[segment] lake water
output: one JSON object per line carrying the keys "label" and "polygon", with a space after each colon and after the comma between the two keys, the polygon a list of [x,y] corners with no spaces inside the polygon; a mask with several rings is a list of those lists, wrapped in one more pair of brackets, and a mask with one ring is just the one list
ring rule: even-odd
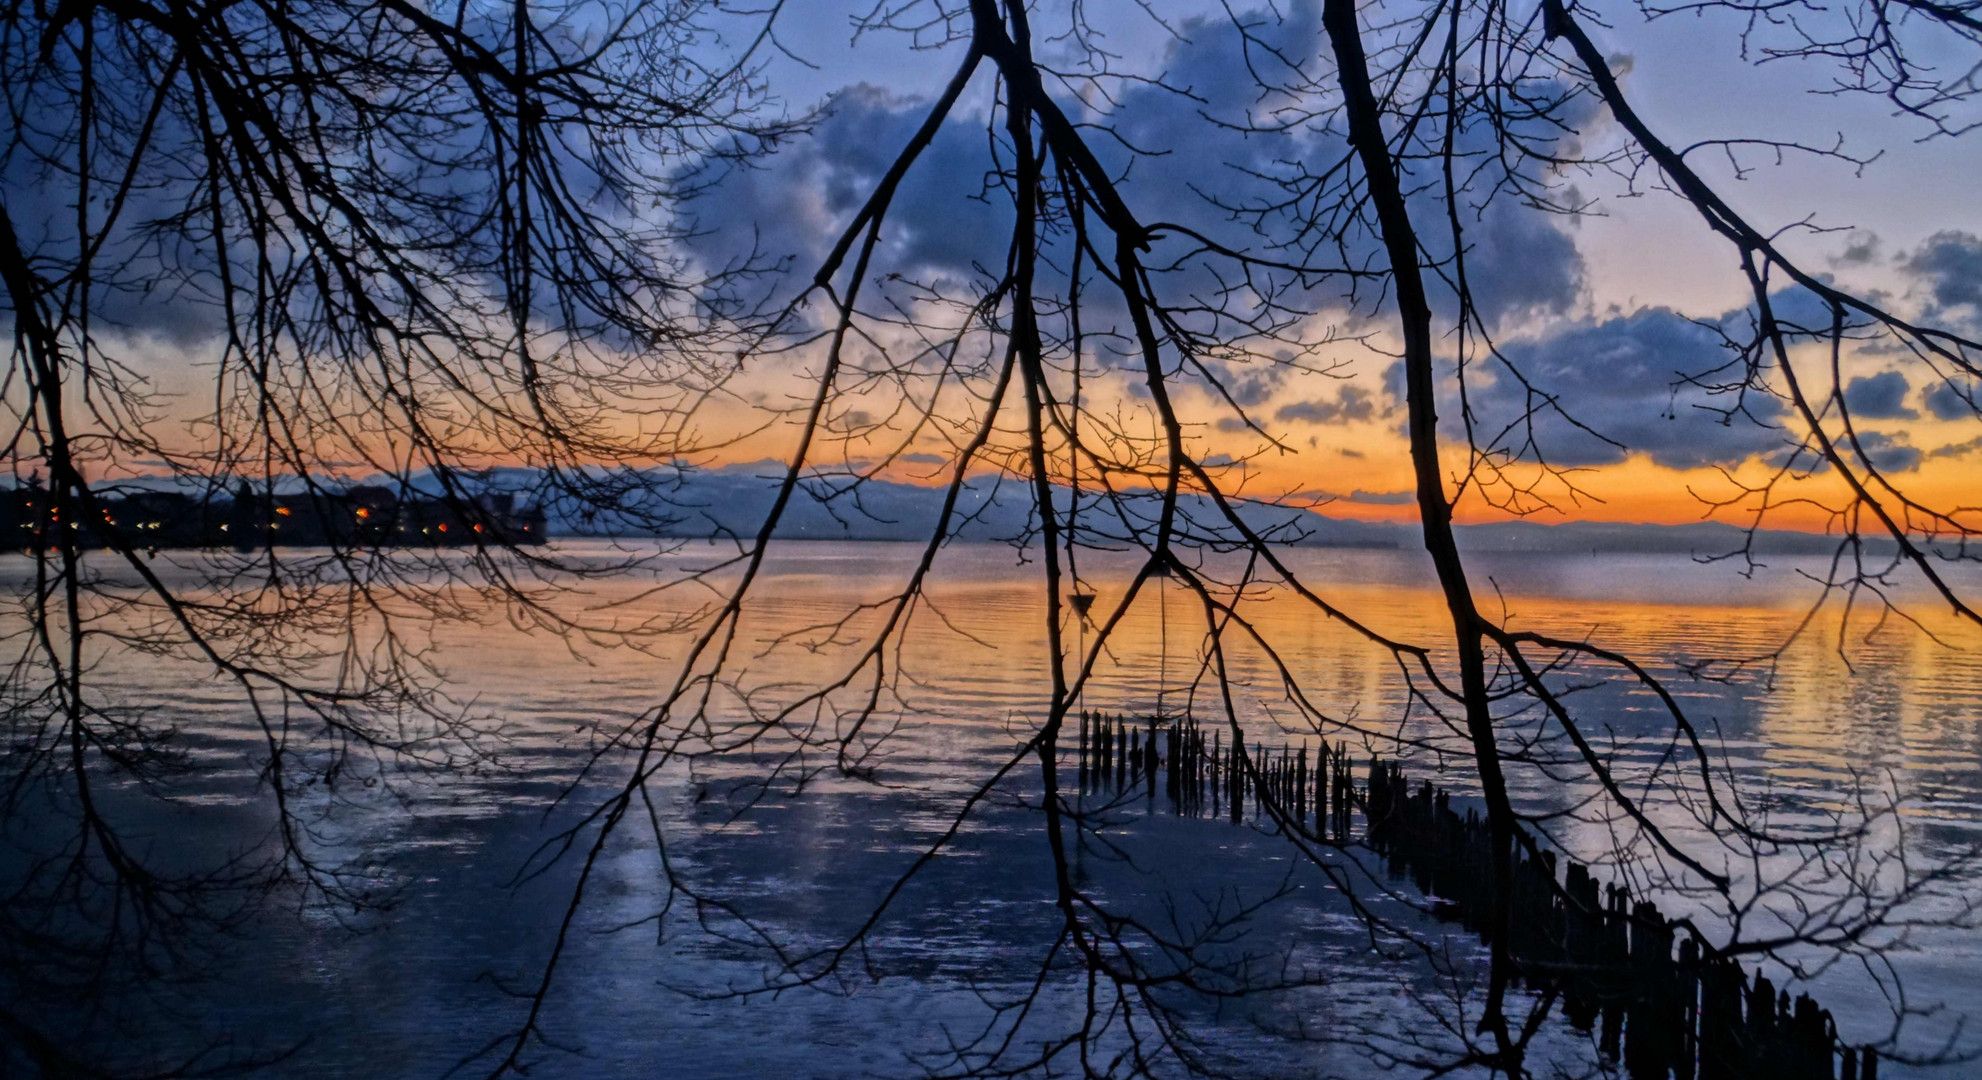
{"label": "lake water", "polygon": [[[666,767],[650,786],[654,803],[606,849],[549,999],[532,1076],[707,1077],[910,1075],[953,1067],[955,1042],[1000,1026],[998,1007],[1038,988],[1025,1038],[1076,1028],[1088,1013],[1087,987],[1054,947],[1053,866],[1040,824],[1037,768],[1028,763],[972,810],[955,840],[909,883],[836,979],[779,992],[776,956],[832,945],[857,929],[979,786],[1037,727],[1047,699],[1040,569],[1006,546],[957,544],[940,557],[926,607],[887,658],[892,673],[878,718],[851,743],[873,750],[867,779],[823,771],[802,786],[755,783],[774,769],[832,764],[773,736],[746,751]],[[520,1021],[525,1005],[510,993],[538,979],[574,879],[572,859],[516,885],[530,852],[623,781],[629,762],[611,755],[561,803],[602,734],[620,730],[667,692],[686,638],[662,634],[641,651],[521,632],[495,607],[476,624],[438,627],[430,658],[464,708],[503,725],[497,767],[443,777],[389,769],[378,786],[296,794],[318,850],[364,858],[390,910],[354,918],[278,891],[230,935],[203,943],[198,978],[153,995],[129,1024],[99,1029],[157,1063],[204,1041],[284,1055],[269,1076],[439,1077]],[[1756,806],[1786,827],[1809,824],[1862,790],[1902,799],[1907,856],[1920,868],[1958,859],[1982,838],[1982,650],[1924,594],[1900,596],[1924,628],[1823,614],[1778,660],[1718,681],[1685,678],[1681,663],[1770,653],[1803,621],[1819,566],[1786,559],[1751,578],[1680,556],[1480,556],[1470,563],[1483,602],[1514,624],[1627,651],[1666,673]],[[1151,812],[1133,799],[1118,811],[1112,847],[1079,852],[1073,872],[1124,910],[1180,928],[1272,898],[1205,951],[1226,968],[1303,973],[1285,991],[1236,1001],[1160,990],[1207,1066],[1263,1075],[1375,1075],[1387,1059],[1445,1045],[1429,1018],[1466,1008],[1465,964],[1478,942],[1451,929],[1461,983],[1391,959],[1348,914],[1335,885],[1266,831]],[[750,716],[839,671],[875,615],[856,606],[890,596],[920,553],[910,544],[783,544],[756,585],[735,656],[736,686],[717,695],[718,737],[733,738]],[[201,768],[168,784],[169,808],[124,791],[115,806],[178,850],[219,853],[266,842],[265,743],[229,687],[183,661],[121,656],[114,694],[172,724]],[[1342,736],[1408,739],[1413,773],[1470,791],[1464,746],[1410,700],[1394,657],[1281,591],[1241,606]],[[1173,582],[1131,612],[1084,694],[1090,707],[1142,712],[1156,703],[1215,717],[1219,706],[1199,675],[1203,611]],[[1384,635],[1436,645],[1449,635],[1424,562],[1408,552],[1303,549],[1285,557],[1318,592]],[[1890,950],[1912,1004],[1948,1006],[1911,1024],[1902,1046],[1931,1049],[1961,1013],[1982,1011],[1982,930],[1928,929]],[[692,586],[653,593],[654,582],[716,561],[716,549],[698,543],[661,558],[658,576],[588,581],[549,602],[627,626],[701,611],[717,594]],[[1669,728],[1645,692],[1615,684],[1580,691],[1576,707],[1623,775],[1653,775],[1670,750]],[[1315,741],[1261,651],[1234,643],[1229,655],[1237,712],[1253,739]],[[1851,962],[1823,971],[1813,987],[1853,1043],[1882,1039],[1891,1023],[1878,973]],[[1528,809],[1574,806],[1585,791],[1539,768],[1515,769],[1516,795]],[[1080,566],[1106,613],[1134,570],[1123,556],[1087,553]],[[1572,1070],[1595,1061],[1588,1039],[1556,1023],[1540,1045]],[[1611,838],[1590,824],[1560,830],[1571,855],[1601,859]],[[1939,919],[1978,883],[1962,876],[1916,910]],[[1372,901],[1422,935],[1442,933],[1394,897]],[[653,835],[657,826],[676,876],[696,893],[670,897]],[[602,567],[622,553],[572,542],[563,554]],[[831,710],[806,716],[827,732],[846,720]],[[313,753],[306,724],[291,744]],[[1684,816],[1664,817],[1684,841]]]}

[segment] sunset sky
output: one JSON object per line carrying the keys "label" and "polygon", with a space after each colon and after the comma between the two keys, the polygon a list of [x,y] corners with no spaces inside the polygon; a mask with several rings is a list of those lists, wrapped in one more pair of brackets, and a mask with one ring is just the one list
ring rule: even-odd
{"label": "sunset sky", "polygon": [[[1573,467],[1589,500],[1559,502],[1572,518],[1675,522],[1699,519],[1707,498],[1731,493],[1723,469],[1748,479],[1766,474],[1787,433],[1741,421],[1719,425],[1695,394],[1673,394],[1675,376],[1710,368],[1727,358],[1714,336],[1689,320],[1740,320],[1747,297],[1733,249],[1710,234],[1690,207],[1657,190],[1628,197],[1614,176],[1570,176],[1579,194],[1596,199],[1591,213],[1573,221],[1497,204],[1474,231],[1473,272],[1504,348],[1594,427],[1630,447],[1624,454],[1558,423],[1539,432],[1556,461]],[[1782,241],[1809,268],[1876,295],[1902,313],[1973,330],[1982,316],[1982,200],[1974,198],[1975,148],[1891,113],[1883,100],[1815,95],[1836,73],[1818,64],[1743,62],[1737,24],[1725,15],[1645,21],[1635,10],[1609,4],[1608,46],[1642,112],[1676,146],[1698,139],[1761,136],[1843,148],[1866,167],[1812,155],[1743,154],[1744,174],[1704,151],[1693,158],[1764,231],[1809,221]],[[779,39],[796,57],[771,64],[769,85],[795,108],[830,101],[830,117],[759,170],[728,179],[688,211],[708,234],[697,253],[714,261],[748,236],[806,276],[917,121],[961,54],[959,45],[915,51],[901,34],[876,34],[849,45],[848,12],[870,5],[818,3],[788,11]],[[1183,395],[1201,422],[1193,434],[1205,452],[1245,458],[1249,491],[1328,493],[1330,514],[1394,520],[1412,515],[1400,403],[1388,358],[1350,344],[1327,355],[1342,368],[1331,377],[1255,371],[1235,374],[1241,405],[1292,452],[1275,450],[1201,395]],[[1141,18],[1114,24],[1111,45],[1129,69],[1164,74],[1198,100],[1131,86],[1122,93],[1112,120],[1140,146],[1164,148],[1155,166],[1133,170],[1124,191],[1148,218],[1185,221],[1215,236],[1235,230],[1188,188],[1214,188],[1239,165],[1287,154],[1203,124],[1202,117],[1241,114],[1256,96],[1230,23],[1216,13],[1177,20],[1178,41]],[[1926,369],[1874,349],[1844,358],[1848,402],[1888,468],[1933,502],[1972,503],[1980,431]],[[981,73],[963,116],[953,120],[908,180],[881,255],[889,270],[959,278],[1001,257],[997,208],[969,199],[986,167],[984,119],[990,77]],[[1259,16],[1292,52],[1324,48],[1310,5],[1289,5],[1283,17]],[[781,427],[711,458],[711,464],[775,454],[789,431]],[[1470,388],[1482,411],[1513,404],[1509,388],[1480,373]],[[761,377],[760,392],[776,398],[779,376],[809,370],[797,359]],[[1580,136],[1594,144],[1617,136],[1606,116],[1592,116]],[[1792,507],[1771,523],[1820,528],[1822,515]],[[1796,484],[1794,494],[1833,494],[1834,481],[1820,475]],[[1461,514],[1479,521],[1496,513],[1472,499]],[[896,474],[932,480],[940,470],[909,466]]]}
{"label": "sunset sky", "polygon": [[[1599,441],[1559,418],[1541,420],[1535,434],[1551,462],[1573,471],[1575,492],[1553,483],[1537,520],[1688,521],[1766,475],[1802,430],[1779,400],[1755,402],[1759,419],[1719,423],[1715,398],[1677,383],[1729,359],[1713,327],[1741,328],[1749,300],[1735,252],[1646,170],[1633,193],[1615,174],[1573,173],[1556,179],[1589,209],[1578,217],[1539,213],[1501,197],[1468,224],[1470,280],[1501,350],[1578,419],[1626,448]],[[1973,140],[1942,137],[1877,97],[1821,95],[1837,70],[1816,62],[1743,60],[1739,23],[1725,13],[1646,21],[1635,6],[1610,4],[1602,37],[1640,111],[1670,144],[1759,137],[1833,148],[1856,160],[1744,147],[1736,165],[1711,147],[1689,157],[1759,229],[1784,230],[1779,243],[1804,265],[1911,317],[1972,335],[1982,331],[1982,210]],[[753,249],[792,271],[765,287],[774,301],[804,284],[921,119],[962,55],[962,44],[931,46],[894,31],[853,37],[849,18],[873,10],[868,0],[818,0],[784,9],[763,78],[773,99],[795,115],[824,105],[819,123],[752,167],[722,176],[679,210],[696,231],[681,253],[691,266],[719,268]],[[1326,498],[1328,515],[1396,521],[1414,517],[1391,311],[1319,294],[1304,332],[1368,338],[1322,348],[1306,362],[1323,374],[1264,364],[1230,365],[1220,376],[1262,434],[1188,380],[1175,390],[1194,448],[1208,458],[1238,462],[1227,475],[1252,495]],[[1147,153],[1132,165],[1107,136],[1094,139],[1128,173],[1121,190],[1144,221],[1177,221],[1238,248],[1258,240],[1203,196],[1239,201],[1257,194],[1257,176],[1342,152],[1338,135],[1310,131],[1272,140],[1231,131],[1260,100],[1237,34],[1221,9],[1177,1],[1157,5],[1175,34],[1126,6],[1097,12],[1120,71],[1165,78],[1172,90],[1123,81],[1107,114],[1085,113]],[[1004,259],[1010,211],[983,190],[992,79],[987,69],[902,186],[874,270],[967,293]],[[1875,459],[1922,502],[1974,506],[1982,429],[1951,383],[1886,344],[1847,351],[1841,365],[1846,398]],[[820,355],[806,348],[757,356],[693,425],[696,464],[718,466],[781,457],[794,445],[792,420],[766,414],[808,398]],[[212,339],[174,325],[198,309],[144,300],[156,385],[194,409],[211,400]],[[899,423],[873,436],[833,442],[814,457],[822,466],[869,461],[892,445],[903,454],[890,476],[917,483],[940,482],[957,439],[931,430],[905,445]],[[1292,61],[1319,70],[1318,4],[1235,9]],[[1822,529],[1825,513],[1795,499],[1835,500],[1840,484],[1822,472],[1787,483],[1769,525]],[[1089,376],[1087,402],[1148,426],[1138,375],[1119,364]],[[1491,367],[1474,367],[1466,391],[1486,427],[1519,413],[1523,396]],[[1589,152],[1622,142],[1617,127],[1599,107],[1584,105],[1568,142]],[[847,423],[891,410],[879,396],[837,406]],[[1462,520],[1493,520],[1503,513],[1472,493],[1458,503]],[[954,389],[937,412],[960,423],[980,406]],[[1448,425],[1459,415],[1455,388],[1439,410]],[[1069,111],[1082,106],[1063,85],[1054,91]],[[1828,357],[1807,353],[1798,360],[1816,370]],[[1448,474],[1465,458],[1448,444]]]}

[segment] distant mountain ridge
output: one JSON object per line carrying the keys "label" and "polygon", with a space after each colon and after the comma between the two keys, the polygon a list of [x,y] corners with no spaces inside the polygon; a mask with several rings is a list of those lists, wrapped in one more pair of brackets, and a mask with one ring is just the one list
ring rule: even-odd
{"label": "distant mountain ridge", "polygon": [[[531,469],[499,468],[457,477],[469,491],[508,492],[543,508],[550,537],[655,535],[683,539],[753,536],[772,507],[785,468],[782,462],[764,461],[709,468],[680,468],[650,474],[626,515],[605,514],[550,490],[542,473]],[[1823,555],[1835,550],[1838,537],[1785,530],[1761,530],[1750,539],[1739,526],[1718,522],[1666,524],[1520,520],[1456,526],[1459,543],[1466,551],[1560,554],[1684,553],[1704,556],[1724,554],[1749,545],[1757,555]],[[851,488],[849,477],[825,475],[803,480],[774,534],[779,539],[894,541],[925,541],[941,512],[944,487],[871,479]],[[1344,519],[1300,507],[1244,503],[1239,512],[1251,529],[1276,541],[1310,547],[1414,549],[1420,545],[1418,525]],[[1031,539],[1030,490],[1011,478],[980,477],[969,480],[958,496],[953,532],[964,541]],[[1237,538],[1217,507],[1203,495],[1182,500],[1186,542]],[[1082,524],[1114,535],[1123,531],[1114,511],[1097,506],[1097,493],[1082,489]],[[1158,501],[1152,493],[1121,494],[1119,502],[1145,525],[1152,524]],[[161,477],[128,479],[115,486],[136,491],[187,490],[185,483]],[[439,485],[423,473],[403,486],[422,496],[438,495]],[[399,490],[402,486],[389,478],[371,477],[359,483]],[[1891,540],[1869,537],[1866,545],[1875,552],[1891,551]],[[303,487],[293,479],[276,484],[279,493],[299,492]],[[1056,499],[1064,512],[1069,489],[1056,486]]]}
{"label": "distant mountain ridge", "polygon": [[[846,477],[818,477],[801,483],[773,536],[783,539],[913,541],[925,540],[940,514],[945,488],[872,479],[849,491]],[[1679,525],[1597,522],[1545,523],[1525,520],[1457,526],[1460,545],[1473,552],[1720,554],[1740,549],[1748,539],[1740,527],[1715,521]],[[773,504],[783,464],[763,462],[684,472],[666,496],[674,521],[656,533],[678,539],[753,535]],[[1417,525],[1336,518],[1308,508],[1247,504],[1239,512],[1253,530],[1299,546],[1359,548],[1416,548],[1420,539]],[[1031,492],[1012,479],[974,478],[962,488],[955,511],[957,538],[964,540],[1010,540],[1029,535]],[[1752,539],[1756,554],[1786,555],[1828,554],[1839,541],[1835,536],[1780,530],[1761,530]],[[554,536],[615,533],[611,523],[562,517],[553,503],[550,531]],[[1225,525],[1217,507],[1206,496],[1192,495],[1183,500],[1186,517],[1202,526]],[[1110,531],[1112,512],[1096,507],[1096,493],[1082,489],[1083,523]],[[1122,496],[1130,512],[1153,520],[1156,497],[1141,493]],[[1064,510],[1069,489],[1056,487],[1056,500]]]}

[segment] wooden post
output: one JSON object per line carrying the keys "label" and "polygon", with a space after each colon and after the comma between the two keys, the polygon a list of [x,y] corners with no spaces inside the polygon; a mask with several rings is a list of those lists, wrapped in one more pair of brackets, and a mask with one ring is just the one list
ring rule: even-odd
{"label": "wooden post", "polygon": [[1307,769],[1307,748],[1304,742],[1298,753],[1293,778],[1292,814],[1295,822],[1305,828],[1306,817]]}
{"label": "wooden post", "polygon": [[1323,738],[1317,751],[1314,774],[1314,787],[1313,792],[1315,815],[1315,829],[1318,836],[1327,836],[1328,807],[1327,792],[1328,743]]}
{"label": "wooden post", "polygon": [[1247,778],[1252,788],[1253,814],[1256,820],[1262,812],[1264,799],[1263,785],[1267,778],[1265,773],[1268,763],[1262,744],[1256,741],[1253,750],[1252,760],[1253,768]]}
{"label": "wooden post", "polygon": [[1690,935],[1681,941],[1679,948],[1679,965],[1676,982],[1681,1011],[1679,1026],[1679,1045],[1674,1058],[1674,1080],[1694,1080],[1700,1017],[1699,988],[1699,943]]}
{"label": "wooden post", "polygon": [[1230,811],[1230,820],[1235,823],[1240,820],[1239,801],[1243,796],[1241,784],[1241,773],[1238,760],[1243,754],[1243,740],[1241,736],[1235,736],[1234,747],[1226,752],[1225,771],[1226,794],[1225,799]]}
{"label": "wooden post", "polygon": [[1222,733],[1214,729],[1210,767],[1211,785],[1211,795],[1214,814],[1220,801],[1220,785],[1222,778],[1223,759],[1222,744]]}
{"label": "wooden post", "polygon": [[1089,710],[1081,709],[1079,713],[1080,719],[1078,739],[1078,770],[1082,785],[1084,788],[1087,772],[1087,760],[1089,737]]}
{"label": "wooden post", "polygon": [[1130,738],[1133,730],[1126,716],[1118,714],[1115,719],[1117,731],[1116,752],[1116,761],[1118,777],[1118,788],[1125,786],[1129,768],[1132,760],[1130,754]]}
{"label": "wooden post", "polygon": [[1201,731],[1194,722],[1192,728],[1192,781],[1194,796],[1192,811],[1194,815],[1201,814],[1206,792],[1206,765],[1205,746]]}

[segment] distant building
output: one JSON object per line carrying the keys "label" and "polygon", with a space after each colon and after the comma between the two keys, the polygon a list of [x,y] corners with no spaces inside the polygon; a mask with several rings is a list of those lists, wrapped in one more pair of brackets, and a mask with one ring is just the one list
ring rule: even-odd
{"label": "distant building", "polygon": [[373,485],[269,495],[241,481],[230,496],[199,498],[179,492],[138,491],[99,496],[99,522],[72,508],[68,522],[48,492],[35,480],[0,497],[0,550],[25,550],[48,544],[53,529],[67,527],[81,533],[84,546],[107,546],[110,531],[139,550],[230,547],[244,551],[280,547],[380,548],[413,546],[536,545],[546,541],[546,514],[538,503],[520,506],[514,493],[485,493],[462,499],[401,496],[390,488]]}

